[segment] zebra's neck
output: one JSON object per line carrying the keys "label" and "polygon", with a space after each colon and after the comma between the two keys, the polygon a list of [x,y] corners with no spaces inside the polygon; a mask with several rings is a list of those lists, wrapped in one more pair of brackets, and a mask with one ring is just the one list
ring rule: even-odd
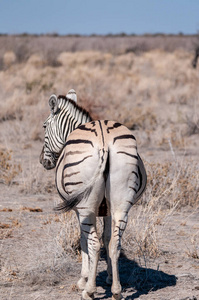
{"label": "zebra's neck", "polygon": [[78,105],[73,101],[69,99],[64,96],[59,96],[58,98],[59,102],[58,106],[60,110],[62,117],[62,123],[63,137],[65,141],[70,133],[78,127],[79,125],[92,121],[92,119],[89,113],[84,109]]}

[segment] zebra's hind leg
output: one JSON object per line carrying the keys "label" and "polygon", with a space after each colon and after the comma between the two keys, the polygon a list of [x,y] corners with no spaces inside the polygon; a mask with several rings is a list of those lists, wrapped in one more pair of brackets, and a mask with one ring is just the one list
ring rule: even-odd
{"label": "zebra's hind leg", "polygon": [[123,300],[124,298],[122,297],[121,290],[122,290],[120,282],[119,275],[118,261],[120,253],[121,247],[121,239],[124,231],[126,227],[128,217],[127,213],[116,212],[118,213],[113,213],[112,218],[112,230],[111,240],[109,244],[109,251],[112,264],[113,281],[111,289],[113,295],[112,296],[112,300]]}
{"label": "zebra's hind leg", "polygon": [[94,294],[96,291],[96,277],[97,267],[100,249],[100,243],[97,235],[96,228],[96,217],[94,213],[89,213],[85,218],[85,211],[83,215],[79,217],[80,221],[81,230],[84,235],[86,240],[87,240],[88,249],[89,265],[89,270],[88,279],[86,283],[85,287],[82,293],[82,299],[85,300],[90,300],[94,298]]}
{"label": "zebra's hind leg", "polygon": [[107,271],[108,275],[106,279],[106,283],[109,285],[113,284],[112,283],[112,270],[111,261],[109,253],[109,245],[111,237],[111,217],[109,216],[103,218],[104,220],[104,225],[103,242],[106,249],[107,257]]}
{"label": "zebra's hind leg", "polygon": [[[88,251],[88,247],[86,238],[81,229],[81,233],[80,242],[81,248],[82,264],[81,273],[81,277],[78,281],[77,283],[77,287],[81,290],[84,290],[85,286],[87,282],[89,271],[89,266]],[[80,224],[79,214],[78,210],[77,212],[76,210],[77,219],[78,218]],[[80,230],[81,228],[81,223],[80,225]]]}
{"label": "zebra's hind leg", "polygon": [[77,283],[77,285],[80,290],[84,290],[85,287],[88,279],[89,269],[88,249],[87,245],[87,241],[84,234],[81,231],[81,237],[80,241],[81,245],[82,265],[81,273],[81,277]]}

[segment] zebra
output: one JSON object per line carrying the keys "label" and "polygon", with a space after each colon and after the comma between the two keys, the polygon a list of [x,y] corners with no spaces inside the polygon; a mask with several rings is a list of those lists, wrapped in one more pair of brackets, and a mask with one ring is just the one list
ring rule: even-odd
{"label": "zebra", "polygon": [[127,224],[129,210],[141,196],[145,189],[147,181],[147,177],[144,165],[137,151],[136,139],[128,128],[118,122],[106,120],[92,120],[88,112],[75,103],[76,96],[71,99],[70,95],[56,97],[56,95],[52,95],[49,100],[51,114],[44,123],[45,134],[44,141],[44,145],[40,157],[40,161],[47,170],[56,167],[55,181],[58,193],[62,201],[54,210],[66,212],[73,209],[76,212],[79,222],[81,233],[82,264],[81,277],[77,284],[78,288],[82,290],[82,300],[93,299],[96,291],[96,277],[97,267],[100,249],[100,242],[96,230],[96,217],[100,216],[104,216],[104,243],[107,253],[107,275],[106,283],[111,284],[112,299],[117,300],[123,299],[121,292],[121,286],[119,277],[118,262],[121,246],[121,239]]}

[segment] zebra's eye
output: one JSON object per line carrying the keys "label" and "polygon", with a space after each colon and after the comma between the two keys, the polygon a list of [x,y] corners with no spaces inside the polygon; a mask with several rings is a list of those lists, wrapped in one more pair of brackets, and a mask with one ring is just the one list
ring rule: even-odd
{"label": "zebra's eye", "polygon": [[46,123],[44,123],[43,126],[44,129],[46,129]]}

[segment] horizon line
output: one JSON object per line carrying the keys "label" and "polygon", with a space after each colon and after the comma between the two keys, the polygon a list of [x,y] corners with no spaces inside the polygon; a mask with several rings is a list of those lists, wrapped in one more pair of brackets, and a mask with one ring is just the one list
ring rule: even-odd
{"label": "horizon line", "polygon": [[163,33],[159,32],[155,33],[145,33],[141,34],[131,33],[131,34],[123,32],[119,33],[95,34],[97,33],[87,34],[70,33],[68,34],[60,34],[56,32],[42,33],[30,33],[25,32],[21,33],[0,33],[0,36],[19,36],[23,37],[30,36],[38,37],[42,36],[59,37],[132,37],[136,36],[141,37],[141,36],[145,37],[168,36],[190,36],[190,37],[199,35],[199,33],[185,33],[181,32],[177,33]]}

